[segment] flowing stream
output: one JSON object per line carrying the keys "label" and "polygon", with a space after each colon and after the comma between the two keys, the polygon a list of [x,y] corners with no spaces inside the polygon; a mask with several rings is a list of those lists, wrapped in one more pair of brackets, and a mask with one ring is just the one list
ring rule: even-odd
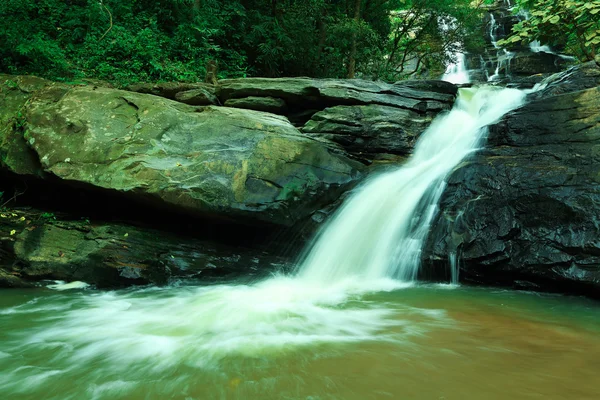
{"label": "flowing stream", "polygon": [[[31,291],[0,291],[0,399],[96,400],[121,399],[378,399],[382,398],[447,399],[563,398],[574,394],[574,384],[581,400],[595,394],[600,344],[597,304],[582,300],[511,292],[460,288],[456,270],[453,285],[425,285],[416,283],[421,249],[444,188],[444,179],[463,159],[481,146],[489,125],[523,103],[525,94],[517,89],[463,88],[453,110],[438,117],[420,137],[411,160],[399,168],[373,177],[352,194],[308,248],[294,274],[277,276],[251,284],[235,283],[215,285],[134,289],[106,292],[81,289],[60,293],[46,289]],[[452,256],[450,262],[456,267],[458,260]]]}

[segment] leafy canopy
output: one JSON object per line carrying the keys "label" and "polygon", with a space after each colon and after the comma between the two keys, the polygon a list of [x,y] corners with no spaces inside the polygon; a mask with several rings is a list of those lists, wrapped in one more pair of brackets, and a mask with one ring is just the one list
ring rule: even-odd
{"label": "leafy canopy", "polygon": [[596,56],[600,45],[600,0],[585,1],[581,0],[519,0],[519,7],[529,13],[529,18],[516,24],[513,28],[512,35],[505,39],[498,42],[499,45],[506,46],[521,42],[530,42],[535,40],[561,48],[564,48],[566,53],[573,55],[583,61],[593,60]]}
{"label": "leafy canopy", "polygon": [[[441,74],[458,44],[472,45],[480,40],[480,7],[482,0],[126,0],[4,0],[0,4],[0,16],[6,22],[0,26],[0,72],[34,74],[46,77],[71,81],[83,78],[97,78],[123,84],[139,81],[196,81],[205,79],[205,66],[212,60],[218,63],[219,78],[253,76],[367,77],[394,80],[417,74]],[[445,31],[439,29],[452,20],[452,28]]]}

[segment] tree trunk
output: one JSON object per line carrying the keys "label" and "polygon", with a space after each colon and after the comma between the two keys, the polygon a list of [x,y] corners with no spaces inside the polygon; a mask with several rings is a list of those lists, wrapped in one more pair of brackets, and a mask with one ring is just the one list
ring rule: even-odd
{"label": "tree trunk", "polygon": [[318,43],[316,61],[316,65],[319,70],[320,68],[322,55],[326,42],[326,38],[327,28],[326,23],[323,17],[319,17],[317,20],[317,26],[319,38]]}
{"label": "tree trunk", "polygon": [[[347,68],[348,74],[347,72],[347,76],[350,80],[355,77],[356,60],[357,42],[357,34],[355,30],[352,35],[352,39],[350,55]],[[354,15],[355,29],[357,29],[359,25],[360,19],[361,0],[355,0]]]}

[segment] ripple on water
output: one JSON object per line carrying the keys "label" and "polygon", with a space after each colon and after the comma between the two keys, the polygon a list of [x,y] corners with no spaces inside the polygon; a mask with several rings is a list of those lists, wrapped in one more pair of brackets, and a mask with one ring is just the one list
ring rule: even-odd
{"label": "ripple on water", "polygon": [[[592,393],[591,372],[600,357],[600,336],[557,313],[557,305],[570,302],[565,298],[549,298],[516,293],[494,293],[469,289],[447,290],[432,286],[396,289],[388,282],[372,282],[372,290],[359,290],[356,282],[308,288],[283,276],[253,285],[227,285],[78,293],[38,296],[15,307],[20,312],[0,314],[0,367],[0,398],[64,400],[87,398],[100,400],[161,398],[188,399],[293,399],[320,398],[361,400],[389,394],[396,398],[497,399],[508,398],[530,398],[524,392],[550,399],[553,393],[566,393],[565,387],[577,385],[580,399]],[[574,305],[564,310],[578,309],[590,316],[594,305]]]}

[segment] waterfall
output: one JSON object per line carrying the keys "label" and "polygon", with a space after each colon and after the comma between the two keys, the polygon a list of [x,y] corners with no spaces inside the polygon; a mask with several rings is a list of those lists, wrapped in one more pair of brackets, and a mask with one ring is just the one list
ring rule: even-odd
{"label": "waterfall", "polygon": [[533,40],[529,45],[530,50],[534,53],[538,53],[542,52],[550,54],[555,55],[566,60],[570,60],[573,61],[577,59],[575,57],[562,54],[554,52],[548,45],[541,45],[541,42],[538,40]]}
{"label": "waterfall", "polygon": [[448,257],[451,276],[451,284],[454,285],[458,285],[459,281],[459,274],[460,270],[458,254],[455,252],[450,252]]}
{"label": "waterfall", "polygon": [[454,108],[448,113],[437,118],[418,140],[412,158],[402,167],[375,177],[364,184],[345,203],[329,222],[305,255],[298,273],[298,278],[321,284],[327,284],[355,278],[365,282],[388,278],[404,281],[414,281],[417,276],[422,247],[437,209],[437,205],[444,189],[444,179],[467,155],[478,149],[487,132],[487,126],[498,120],[507,112],[521,105],[525,97],[524,92],[514,89],[501,89],[490,87],[476,88],[461,88]]}
{"label": "waterfall", "polygon": [[490,41],[496,51],[496,59],[497,57],[496,66],[494,72],[491,76],[488,77],[488,81],[494,81],[500,78],[500,73],[504,66],[506,70],[506,75],[508,75],[510,68],[510,61],[514,58],[515,54],[514,53],[502,48],[497,44],[498,38],[498,30],[499,26],[497,22],[493,13],[490,13],[490,27],[489,31]]}
{"label": "waterfall", "polygon": [[470,79],[468,71],[466,67],[466,56],[463,52],[454,53],[452,57],[457,60],[448,65],[445,73],[442,78],[442,80],[457,84],[462,84],[469,83]]}
{"label": "waterfall", "polygon": [[[449,49],[446,52],[446,56],[451,60],[453,60],[447,67],[445,72],[441,79],[456,84],[463,84],[470,83],[470,77],[466,65],[466,55],[461,49],[463,48],[462,43],[456,41],[451,47],[459,50],[453,51]],[[440,17],[438,21],[442,33],[448,32],[456,27],[456,21],[454,18],[450,18],[449,22]]]}
{"label": "waterfall", "polygon": [[[284,355],[292,349],[327,344],[402,342],[435,326],[449,323],[443,311],[427,308],[423,310],[361,296],[386,296],[385,292],[413,286],[419,266],[421,251],[444,188],[444,179],[466,156],[478,148],[486,134],[486,127],[523,102],[525,94],[517,89],[481,88],[462,88],[452,111],[437,117],[429,129],[421,134],[412,157],[406,164],[372,178],[354,192],[325,226],[307,251],[295,275],[279,275],[251,284],[236,283],[196,286],[149,287],[132,291],[99,292],[74,298],[72,304],[61,302],[61,308],[51,308],[56,314],[43,329],[22,330],[24,348],[8,347],[17,351],[52,351],[52,364],[60,363],[75,371],[83,365],[93,365],[96,376],[134,376],[133,381],[149,376],[162,384],[164,376],[180,378],[186,368],[217,371],[237,356],[256,360]],[[453,282],[457,284],[459,260],[452,254]],[[25,317],[38,315],[24,308]],[[38,312],[40,303],[27,304]],[[182,382],[176,379],[177,391]],[[54,367],[61,374],[67,372]]]}
{"label": "waterfall", "polygon": [[490,31],[489,33],[491,42],[494,47],[494,48],[498,49],[499,47],[497,44],[497,33],[498,25],[493,14],[494,13],[490,13]]}
{"label": "waterfall", "polygon": [[[551,47],[547,45],[542,45],[539,40],[535,40],[529,43],[529,48],[532,53],[545,53],[555,55],[561,58],[568,60],[576,60],[575,57],[557,53],[551,49]],[[527,10],[521,9],[517,12],[516,16],[519,21],[522,21],[530,19],[531,15]]]}

